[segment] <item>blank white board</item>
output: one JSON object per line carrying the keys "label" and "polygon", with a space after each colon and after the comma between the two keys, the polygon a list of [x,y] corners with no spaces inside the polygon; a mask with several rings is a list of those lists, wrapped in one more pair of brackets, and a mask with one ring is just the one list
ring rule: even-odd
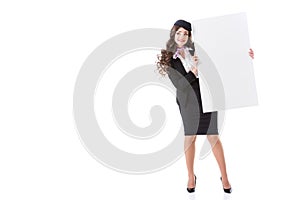
{"label": "blank white board", "polygon": [[193,21],[193,34],[196,50],[195,54],[199,55],[200,65],[199,63],[200,87],[204,112],[208,112],[236,108],[256,105],[258,104],[255,80],[252,60],[248,53],[250,48],[247,19],[246,13],[240,13],[198,20]]}

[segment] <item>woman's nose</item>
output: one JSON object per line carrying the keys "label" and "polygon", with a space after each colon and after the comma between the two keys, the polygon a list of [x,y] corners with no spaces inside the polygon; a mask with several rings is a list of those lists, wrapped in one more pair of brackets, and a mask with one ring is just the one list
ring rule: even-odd
{"label": "woman's nose", "polygon": [[184,39],[185,38],[183,34],[180,34],[179,37],[180,39]]}

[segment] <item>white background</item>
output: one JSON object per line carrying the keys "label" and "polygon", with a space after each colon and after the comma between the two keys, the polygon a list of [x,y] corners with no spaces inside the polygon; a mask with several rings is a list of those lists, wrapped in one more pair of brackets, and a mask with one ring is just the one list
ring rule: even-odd
{"label": "white background", "polygon": [[[228,171],[234,191],[231,199],[300,199],[298,189],[300,177],[299,171],[298,116],[300,99],[297,94],[300,83],[298,76],[299,60],[298,52],[300,31],[297,1],[232,1],[195,1],[188,3],[184,1],[117,1],[111,0],[106,2],[96,1],[1,1],[0,6],[1,33],[0,42],[0,89],[1,93],[0,116],[1,123],[0,128],[0,199],[179,199],[186,199],[186,174],[184,158],[165,170],[156,173],[144,175],[134,175],[122,174],[105,167],[92,158],[82,145],[76,131],[72,113],[72,98],[75,80],[83,62],[96,47],[111,37],[123,32],[140,28],[160,28],[169,29],[177,19],[182,18],[190,21],[203,18],[239,12],[247,12],[251,45],[255,53],[254,63],[259,106],[232,110],[226,113],[226,122],[222,138],[228,165]],[[197,186],[197,199],[223,199],[218,169],[214,159],[211,155],[204,160],[196,160]],[[200,146],[203,138],[199,137],[198,142]]]}

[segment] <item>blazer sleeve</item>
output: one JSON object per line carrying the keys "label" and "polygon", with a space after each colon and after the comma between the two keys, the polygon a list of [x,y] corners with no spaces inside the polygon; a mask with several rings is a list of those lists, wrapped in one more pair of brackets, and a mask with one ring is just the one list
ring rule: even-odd
{"label": "blazer sleeve", "polygon": [[176,88],[182,91],[185,91],[192,82],[196,80],[196,77],[192,71],[190,71],[184,75],[177,71],[174,67],[170,67],[168,75],[171,81]]}

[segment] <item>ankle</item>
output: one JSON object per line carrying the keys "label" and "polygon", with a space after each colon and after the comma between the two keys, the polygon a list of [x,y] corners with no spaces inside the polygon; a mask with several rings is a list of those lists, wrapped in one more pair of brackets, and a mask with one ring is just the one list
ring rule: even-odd
{"label": "ankle", "polygon": [[195,176],[194,172],[193,174],[188,174],[188,177],[189,179],[193,179]]}
{"label": "ankle", "polygon": [[229,182],[228,178],[224,179],[222,177],[222,183],[224,187],[225,188],[229,188],[231,186]]}

